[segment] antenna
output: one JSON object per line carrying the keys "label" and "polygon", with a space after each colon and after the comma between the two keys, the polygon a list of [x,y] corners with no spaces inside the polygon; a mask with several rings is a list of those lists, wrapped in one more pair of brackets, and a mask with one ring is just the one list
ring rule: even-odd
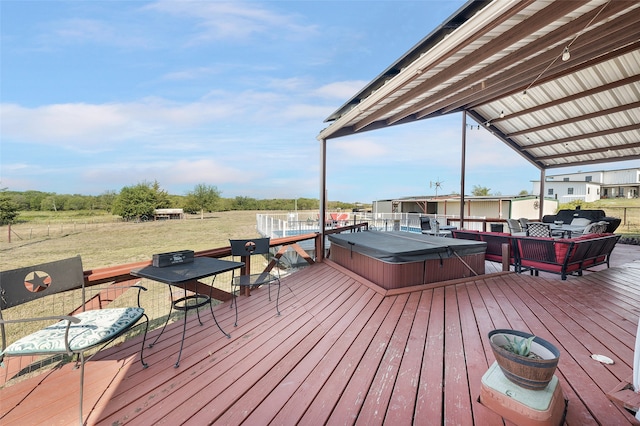
{"label": "antenna", "polygon": [[430,181],[430,188],[435,187],[436,197],[437,199],[438,193],[438,189],[441,188],[442,188],[442,184],[445,182],[439,180],[439,177],[438,180],[434,182],[432,181]]}
{"label": "antenna", "polygon": [[[441,188],[442,188],[443,181],[440,181],[439,178],[435,182],[431,181],[430,182],[430,188],[435,187],[435,194],[436,200],[438,196],[438,189]],[[437,200],[436,201],[436,211],[435,216],[436,222],[437,224]]]}

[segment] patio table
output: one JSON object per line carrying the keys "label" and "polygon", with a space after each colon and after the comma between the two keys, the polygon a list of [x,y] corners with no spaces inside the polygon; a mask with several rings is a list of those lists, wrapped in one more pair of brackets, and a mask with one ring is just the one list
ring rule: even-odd
{"label": "patio table", "polygon": [[560,224],[550,223],[550,228],[552,232],[552,235],[557,235],[561,236],[565,238],[571,238],[573,234],[582,234],[587,226],[574,225],[566,224]]}
{"label": "patio table", "polygon": [[[153,347],[163,333],[167,325],[173,309],[185,311],[182,338],[179,352],[175,367],[179,366],[186,331],[187,311],[195,309],[198,315],[199,324],[203,325],[200,319],[198,308],[207,304],[209,305],[215,323],[223,334],[230,339],[231,335],[224,331],[218,322],[213,311],[212,299],[213,283],[218,274],[230,271],[244,266],[244,262],[237,262],[205,257],[197,257],[191,262],[162,267],[148,266],[131,270],[131,275],[156,281],[169,285],[172,301],[167,319],[160,333],[149,347]],[[184,296],[174,300],[173,291],[173,286],[183,288]],[[198,286],[209,286],[209,294],[198,292]],[[208,285],[200,282],[199,279],[213,276],[212,282]],[[192,290],[193,294],[188,294],[188,289]]]}

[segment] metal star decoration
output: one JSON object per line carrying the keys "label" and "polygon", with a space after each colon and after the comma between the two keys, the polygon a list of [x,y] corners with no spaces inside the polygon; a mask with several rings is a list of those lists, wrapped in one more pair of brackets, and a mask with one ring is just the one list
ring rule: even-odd
{"label": "metal star decoration", "polygon": [[[43,272],[39,272],[35,271],[37,272],[33,272],[34,277],[30,279],[25,279],[25,285],[29,291],[33,292],[37,292],[42,291],[47,289],[51,281],[50,277],[47,273]],[[28,288],[30,284],[31,288]]]}

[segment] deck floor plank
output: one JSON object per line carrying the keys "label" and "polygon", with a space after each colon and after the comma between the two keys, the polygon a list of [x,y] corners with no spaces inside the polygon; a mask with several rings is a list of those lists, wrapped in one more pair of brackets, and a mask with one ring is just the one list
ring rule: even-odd
{"label": "deck floor plank", "polygon": [[[527,286],[520,286],[517,292],[512,288],[504,289],[516,306],[520,315],[525,319],[532,333],[544,338],[558,347],[562,353],[559,364],[568,383],[590,411],[594,414],[606,415],[608,424],[615,424],[626,421],[621,413],[606,397],[604,392],[613,388],[618,382],[612,374],[599,368],[593,368],[580,361],[590,359],[590,354],[579,340],[569,331],[565,328],[564,324],[556,319],[527,292]],[[594,389],[594,383],[601,389]],[[603,383],[610,383],[603,387]]]}
{"label": "deck floor plank", "polygon": [[446,358],[444,373],[444,417],[456,425],[469,425],[473,424],[471,405],[471,399],[467,374],[467,367],[465,361],[465,351],[462,337],[456,288],[448,285],[445,289],[445,347],[444,351]]}
{"label": "deck floor plank", "polygon": [[[384,295],[384,291],[374,290],[371,283],[330,263],[317,263],[281,280],[280,317],[275,314],[275,300],[269,301],[267,289],[253,290],[250,296],[240,296],[238,326],[234,328],[235,312],[228,301],[214,307],[217,320],[233,337],[228,340],[216,327],[208,309],[202,309],[202,327],[195,316],[188,317],[185,347],[179,369],[173,368],[182,334],[182,319],[170,324],[158,344],[144,353],[150,367],[144,370],[138,360],[141,336],[102,351],[87,364],[84,403],[89,425],[206,424],[399,424],[510,424],[478,402],[482,376],[494,360],[486,335],[493,328],[514,328],[533,332],[559,346],[562,354],[556,375],[569,402],[566,425],[612,424],[633,425],[632,416],[609,401],[606,395],[620,380],[630,377],[634,340],[640,314],[640,267],[616,267],[569,277],[565,282],[552,274],[499,274],[472,278],[467,282],[459,282]],[[77,420],[79,373],[68,365],[0,388],[0,424],[73,424]],[[611,357],[616,363],[608,367],[590,359],[595,351]]]}
{"label": "deck floor plank", "polygon": [[375,303],[370,305],[371,311],[363,311],[356,326],[360,328],[352,343],[315,398],[301,419],[300,423],[311,425],[328,423],[331,416],[347,385],[351,380],[364,357],[370,343],[394,302],[394,298],[386,298],[379,295],[374,298]]}
{"label": "deck floor plank", "polygon": [[[480,404],[478,400],[481,390],[482,377],[488,369],[490,365],[483,342],[486,341],[484,333],[479,333],[477,323],[476,311],[472,308],[471,297],[477,298],[477,292],[468,292],[473,286],[458,285],[456,287],[462,337],[464,344],[464,354],[466,365],[468,385],[471,399],[473,420],[474,424],[489,424],[496,425],[502,423],[502,418],[498,415]],[[483,315],[481,308],[477,313],[479,315]]]}
{"label": "deck floor plank", "polygon": [[[396,384],[397,396],[402,398],[402,394],[406,392],[413,392],[410,379],[399,375],[400,364],[407,348],[407,344],[419,302],[420,293],[411,293],[402,310],[382,359],[381,365],[378,369],[372,383],[371,388],[366,397],[356,423],[366,425],[383,423]],[[408,410],[404,406],[402,411],[410,414],[414,411],[412,406]]]}
{"label": "deck floor plank", "polygon": [[[307,379],[315,367],[320,365],[336,342],[340,339],[351,322],[367,304],[368,298],[363,298],[365,293],[371,294],[366,288],[355,286],[350,286],[350,290],[356,289],[356,291],[343,291],[343,300],[340,309],[331,310],[331,315],[319,316],[314,317],[319,323],[319,327],[315,330],[296,347],[296,353],[289,354],[274,368],[250,389],[243,399],[249,407],[242,411],[231,406],[229,412],[235,416],[224,416],[217,420],[222,423],[233,424],[246,420],[250,424],[258,422],[269,422],[278,413],[273,410],[274,406],[283,407]],[[303,347],[307,349],[306,353],[302,351]]]}
{"label": "deck floor plank", "polygon": [[391,297],[393,303],[370,343],[365,354],[340,398],[329,420],[329,424],[342,423],[346,421],[357,421],[374,379],[376,373],[383,359],[397,323],[408,298],[407,294]]}
{"label": "deck floor plank", "polygon": [[435,288],[433,292],[428,325],[425,349],[425,359],[422,366],[416,400],[415,421],[417,425],[439,424],[443,423],[443,399],[445,354],[444,347],[444,331],[445,323],[444,308],[445,300],[443,288]]}
{"label": "deck floor plank", "polygon": [[428,324],[431,306],[432,292],[422,292],[419,297],[410,331],[398,373],[399,380],[394,383],[394,388],[390,397],[389,405],[384,418],[384,424],[403,425],[409,425],[415,423],[415,412],[417,393],[420,380],[420,374],[425,357],[426,334],[424,328],[424,324]]}
{"label": "deck floor plank", "polygon": [[[331,375],[335,374],[346,354],[364,328],[369,318],[370,307],[379,306],[382,296],[367,288],[367,291],[354,307],[350,315],[342,320],[348,323],[342,332],[340,339],[336,341],[323,357],[312,370],[306,378],[301,382],[296,390],[283,405],[281,410],[273,417],[273,424],[299,423],[314,403],[326,409],[328,405],[324,405],[327,401],[318,396],[324,389],[328,388]],[[285,379],[287,385],[290,381],[289,377]],[[366,305],[362,305],[366,301]]]}

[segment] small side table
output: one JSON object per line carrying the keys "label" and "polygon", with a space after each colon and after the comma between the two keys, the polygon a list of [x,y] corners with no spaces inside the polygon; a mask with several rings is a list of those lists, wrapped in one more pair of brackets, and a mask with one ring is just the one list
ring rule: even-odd
{"label": "small side table", "polygon": [[[175,367],[179,367],[180,360],[185,338],[187,319],[187,311],[195,309],[197,313],[199,322],[202,326],[198,308],[208,304],[215,323],[223,334],[229,338],[232,337],[222,329],[215,316],[213,309],[212,299],[213,283],[218,274],[230,271],[244,266],[244,262],[239,262],[203,257],[198,257],[192,262],[163,267],[148,266],[131,270],[131,275],[164,283],[169,285],[172,301],[167,319],[160,333],[149,347],[153,347],[165,330],[173,310],[185,311],[182,338],[179,352]],[[208,294],[198,292],[198,286],[206,285],[197,280],[213,276],[213,280],[209,287]],[[184,291],[184,295],[176,300],[173,299],[173,287],[181,287]],[[195,294],[186,294],[189,288]]]}

